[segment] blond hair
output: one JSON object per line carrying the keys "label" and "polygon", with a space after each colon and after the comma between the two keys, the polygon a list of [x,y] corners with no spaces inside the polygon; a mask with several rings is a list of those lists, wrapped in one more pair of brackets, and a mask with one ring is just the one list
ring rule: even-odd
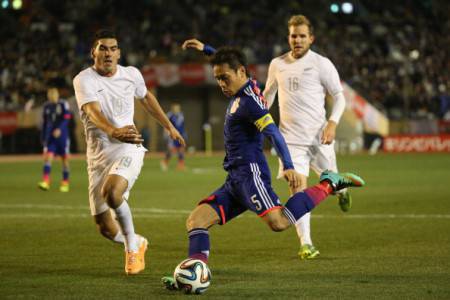
{"label": "blond hair", "polygon": [[294,26],[306,25],[308,27],[310,35],[313,35],[313,27],[311,23],[307,17],[303,15],[292,15],[288,22],[288,30],[289,28],[289,27]]}

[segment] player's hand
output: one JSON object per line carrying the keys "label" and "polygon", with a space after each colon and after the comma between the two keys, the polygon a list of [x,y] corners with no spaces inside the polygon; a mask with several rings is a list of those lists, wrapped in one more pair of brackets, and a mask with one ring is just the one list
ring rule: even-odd
{"label": "player's hand", "polygon": [[128,125],[121,128],[116,128],[112,131],[111,136],[116,139],[122,142],[134,144],[140,144],[144,141],[134,125]]}
{"label": "player's hand", "polygon": [[58,128],[57,128],[53,130],[52,135],[54,138],[59,138],[61,135],[61,130]]}
{"label": "player's hand", "polygon": [[301,177],[299,173],[298,173],[293,169],[288,169],[286,170],[285,170],[283,175],[284,177],[288,182],[290,188],[294,190],[298,189],[301,185]]}
{"label": "player's hand", "polygon": [[184,139],[181,134],[180,134],[176,128],[172,127],[171,128],[167,130],[170,137],[172,139],[178,141],[184,148],[186,145],[186,143]]}
{"label": "player's hand", "polygon": [[330,144],[334,141],[336,133],[336,129],[337,125],[334,121],[328,121],[328,122],[322,133],[321,139],[321,143],[329,145]]}
{"label": "player's hand", "polygon": [[201,51],[203,51],[204,47],[204,43],[203,43],[196,39],[189,39],[183,42],[182,49],[185,50],[189,48],[192,48]]}

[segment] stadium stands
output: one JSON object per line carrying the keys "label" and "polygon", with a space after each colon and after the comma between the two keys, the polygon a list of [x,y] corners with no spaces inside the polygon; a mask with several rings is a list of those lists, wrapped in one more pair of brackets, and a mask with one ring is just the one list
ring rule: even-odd
{"label": "stadium stands", "polygon": [[137,1],[132,4],[123,1],[95,1],[28,1],[22,10],[1,10],[0,79],[0,110],[13,110],[24,106],[30,98],[35,98],[38,103],[44,98],[43,92],[46,79],[63,74],[63,80],[67,86],[74,74],[89,62],[88,52],[91,45],[86,43],[91,33],[104,24],[118,29],[126,63],[142,66],[150,60],[179,62],[201,57],[191,53],[180,53],[179,44],[187,37],[198,37],[214,45],[232,44],[244,47],[251,62],[256,63],[269,63],[271,58],[286,50],[286,20],[292,13],[304,13],[314,21],[316,40],[315,49],[325,54],[334,61],[343,79],[394,119],[444,117],[450,106],[450,59],[448,50],[450,46],[450,21],[445,15],[449,10],[449,4],[444,1],[409,1],[394,3],[387,2],[357,1],[353,15],[332,14],[329,9],[329,1],[282,1],[283,6],[277,1],[229,1],[225,4],[206,1]]}

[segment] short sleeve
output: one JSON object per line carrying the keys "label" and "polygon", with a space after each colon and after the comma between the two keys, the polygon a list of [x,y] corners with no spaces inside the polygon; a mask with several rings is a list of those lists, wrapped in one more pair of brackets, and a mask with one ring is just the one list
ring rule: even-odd
{"label": "short sleeve", "polygon": [[82,76],[78,75],[74,78],[73,83],[77,103],[80,110],[84,104],[91,102],[98,101],[98,98],[96,94],[95,83],[96,82],[92,80],[87,76]]}
{"label": "short sleeve", "polygon": [[337,70],[333,64],[329,59],[325,58],[321,61],[320,67],[321,67],[320,71],[321,81],[322,83],[325,87],[329,94],[333,95],[333,96],[343,91],[339,75]]}
{"label": "short sleeve", "polygon": [[276,78],[276,64],[275,59],[271,61],[271,62],[268,69],[268,75],[265,88],[263,93],[264,97],[268,103],[268,107],[270,108],[274,102],[275,96],[277,92],[278,86],[278,84]]}
{"label": "short sleeve", "polygon": [[147,93],[147,90],[144,79],[141,73],[137,68],[133,67],[132,66],[133,71],[133,75],[135,82],[135,97],[141,99],[145,97]]}
{"label": "short sleeve", "polygon": [[243,105],[247,114],[247,116],[251,121],[257,127],[259,131],[262,131],[265,127],[274,122],[270,114],[262,97],[258,95],[252,90],[250,86],[244,90],[246,96],[243,100]]}
{"label": "short sleeve", "polygon": [[267,110],[266,104],[263,98],[255,93],[252,88],[250,84],[249,86],[245,88],[244,93],[245,93],[245,97],[243,97],[243,103],[248,116],[252,121],[255,121],[259,119],[268,113],[268,108]]}

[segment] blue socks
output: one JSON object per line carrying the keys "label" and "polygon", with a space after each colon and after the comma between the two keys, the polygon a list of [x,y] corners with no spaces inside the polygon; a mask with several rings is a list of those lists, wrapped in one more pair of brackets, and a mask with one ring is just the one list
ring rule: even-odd
{"label": "blue socks", "polygon": [[195,228],[188,232],[189,238],[189,257],[192,258],[201,260],[206,263],[208,260],[210,247],[209,234],[208,230],[203,228]]}
{"label": "blue socks", "polygon": [[307,193],[303,192],[298,192],[289,198],[284,207],[283,212],[290,222],[291,224],[295,224],[303,215],[311,211],[315,206],[315,204],[313,200]]}

